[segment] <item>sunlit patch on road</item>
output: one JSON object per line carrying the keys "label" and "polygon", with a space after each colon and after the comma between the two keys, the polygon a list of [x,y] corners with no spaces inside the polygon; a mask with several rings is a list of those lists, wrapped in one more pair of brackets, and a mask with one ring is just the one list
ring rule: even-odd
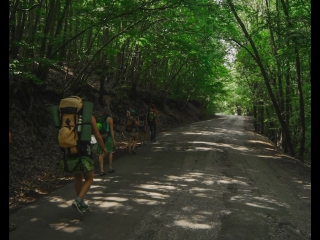
{"label": "sunlit patch on road", "polygon": [[184,228],[195,229],[209,229],[212,227],[208,224],[200,223],[196,223],[191,221],[183,220],[176,220],[178,221],[174,221],[174,225],[179,226]]}

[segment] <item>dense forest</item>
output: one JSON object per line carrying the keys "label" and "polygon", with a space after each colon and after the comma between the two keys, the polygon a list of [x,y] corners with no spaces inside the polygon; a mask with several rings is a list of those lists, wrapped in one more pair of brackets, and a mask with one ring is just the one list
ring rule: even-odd
{"label": "dense forest", "polygon": [[14,121],[17,117],[33,130],[33,134],[39,139],[43,138],[38,126],[45,128],[51,124],[47,109],[50,105],[57,104],[62,97],[78,94],[97,96],[98,103],[102,106],[107,105],[119,114],[125,113],[127,101],[137,95],[146,102],[155,102],[160,108],[178,101],[178,107],[182,109],[189,103],[196,103],[201,108],[200,115],[204,117],[220,112],[229,114],[250,115],[254,117],[255,131],[264,135],[285,152],[311,165],[311,2],[304,0],[215,0],[136,0],[132,1],[118,0],[9,0],[9,129],[20,129]]}

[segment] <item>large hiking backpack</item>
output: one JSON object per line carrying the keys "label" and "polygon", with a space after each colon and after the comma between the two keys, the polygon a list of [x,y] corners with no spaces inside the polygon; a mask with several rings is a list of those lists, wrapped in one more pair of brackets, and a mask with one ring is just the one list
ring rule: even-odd
{"label": "large hiking backpack", "polygon": [[[92,157],[91,152],[91,147],[90,145],[92,128],[91,130],[93,107],[93,103],[88,101],[83,101],[79,96],[71,96],[61,100],[59,105],[52,106],[48,109],[52,118],[54,126],[56,129],[57,143],[64,154],[62,159],[58,163],[59,167],[65,172],[72,173],[76,171],[82,171],[86,169],[82,161],[83,157],[86,156]],[[76,158],[68,158],[70,157],[78,157]]]}
{"label": "large hiking backpack", "polygon": [[[81,98],[77,96],[72,96],[62,99],[60,102],[59,108],[60,114],[60,128],[58,132],[58,143],[63,152],[68,156],[73,156],[73,155],[77,156],[86,155],[87,151],[87,142],[80,141],[81,134],[78,128],[82,127],[82,119],[83,102]],[[80,123],[78,122],[80,117]]]}
{"label": "large hiking backpack", "polygon": [[149,123],[150,122],[154,122],[156,117],[156,112],[150,109],[148,116]]}

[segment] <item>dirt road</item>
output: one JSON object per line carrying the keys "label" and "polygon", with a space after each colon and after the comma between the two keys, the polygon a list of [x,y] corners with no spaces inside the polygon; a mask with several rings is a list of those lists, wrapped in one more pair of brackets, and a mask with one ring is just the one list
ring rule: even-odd
{"label": "dirt road", "polygon": [[161,133],[154,142],[150,142],[137,148],[137,155],[125,155],[113,163],[117,172],[101,177],[96,174],[92,188],[86,197],[91,210],[82,217],[70,206],[74,197],[74,187],[71,183],[9,216],[9,221],[17,224],[17,229],[9,233],[9,239],[39,240],[76,239],[149,240],[216,240],[261,240],[268,239],[279,240],[285,239],[296,240],[311,239],[311,169],[300,162],[279,152],[263,137],[253,132],[252,121],[242,116],[217,115],[215,119],[181,126],[170,132]]}

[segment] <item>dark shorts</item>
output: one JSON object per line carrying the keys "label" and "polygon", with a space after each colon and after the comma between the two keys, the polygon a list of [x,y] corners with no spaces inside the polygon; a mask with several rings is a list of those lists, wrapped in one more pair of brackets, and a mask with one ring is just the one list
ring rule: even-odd
{"label": "dark shorts", "polygon": [[135,128],[133,128],[131,132],[125,131],[126,136],[128,137],[132,136],[130,137],[136,137],[137,129]]}

